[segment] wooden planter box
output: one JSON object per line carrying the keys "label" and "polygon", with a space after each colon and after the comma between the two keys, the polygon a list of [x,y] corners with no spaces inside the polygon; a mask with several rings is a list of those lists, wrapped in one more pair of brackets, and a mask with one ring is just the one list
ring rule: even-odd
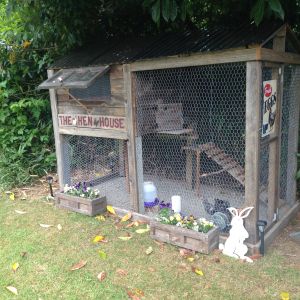
{"label": "wooden planter box", "polygon": [[107,204],[106,197],[102,197],[94,199],[90,199],[69,195],[65,194],[61,192],[59,192],[55,194],[55,198],[57,207],[64,208],[73,211],[91,216],[93,216],[105,212]]}
{"label": "wooden planter box", "polygon": [[217,228],[213,228],[207,233],[197,232],[193,230],[178,227],[174,225],[169,225],[163,224],[154,220],[151,220],[150,225],[150,236],[154,239],[159,241],[168,243],[184,248],[192,250],[206,254],[209,254],[213,249],[218,248],[219,240],[219,232]]}

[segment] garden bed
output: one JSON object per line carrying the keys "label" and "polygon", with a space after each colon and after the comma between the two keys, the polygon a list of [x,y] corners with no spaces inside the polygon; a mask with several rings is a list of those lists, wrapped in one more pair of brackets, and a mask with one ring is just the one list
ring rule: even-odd
{"label": "garden bed", "polygon": [[55,200],[57,207],[63,208],[69,210],[83,214],[89,215],[90,216],[94,216],[98,214],[100,214],[106,211],[106,209],[107,203],[105,195],[104,197],[99,197],[94,199],[90,199],[66,194],[62,192],[59,192],[55,194]]}
{"label": "garden bed", "polygon": [[203,253],[208,254],[213,250],[218,247],[219,239],[219,233],[218,229],[214,227],[206,233],[201,232],[197,232],[193,230],[179,227],[178,226],[163,224],[154,220],[150,220],[150,236],[154,239],[159,241],[169,243],[181,247]]}

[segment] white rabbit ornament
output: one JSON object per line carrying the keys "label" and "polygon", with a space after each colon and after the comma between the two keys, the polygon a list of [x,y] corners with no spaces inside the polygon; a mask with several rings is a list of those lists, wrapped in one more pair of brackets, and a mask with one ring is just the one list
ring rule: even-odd
{"label": "white rabbit ornament", "polygon": [[225,242],[225,244],[219,244],[219,249],[221,249],[223,254],[232,257],[245,260],[248,262],[254,262],[250,257],[245,256],[249,248],[244,244],[245,239],[249,238],[249,235],[243,224],[243,219],[246,218],[254,207],[249,207],[242,209],[239,213],[236,208],[232,207],[228,208],[233,217],[231,221],[231,225],[232,227],[229,232],[229,236]]}

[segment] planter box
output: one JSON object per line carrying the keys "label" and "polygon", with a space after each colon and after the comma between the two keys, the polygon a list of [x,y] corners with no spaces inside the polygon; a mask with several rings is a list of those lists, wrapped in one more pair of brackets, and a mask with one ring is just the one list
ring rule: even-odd
{"label": "planter box", "polygon": [[91,216],[93,216],[105,212],[107,204],[106,197],[102,197],[94,199],[90,199],[69,195],[65,194],[61,192],[59,192],[55,194],[56,206],[62,208]]}
{"label": "planter box", "polygon": [[219,240],[219,232],[217,228],[213,228],[207,233],[197,232],[193,230],[178,227],[174,225],[168,225],[152,220],[151,219],[150,226],[150,236],[154,239],[159,241],[168,243],[184,248],[192,250],[206,254],[209,254],[213,249],[218,248]]}

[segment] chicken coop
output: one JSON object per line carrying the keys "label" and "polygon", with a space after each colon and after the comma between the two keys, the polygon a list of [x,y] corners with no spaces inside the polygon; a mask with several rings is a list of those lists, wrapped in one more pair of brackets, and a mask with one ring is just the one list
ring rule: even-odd
{"label": "chicken coop", "polygon": [[300,64],[300,44],[288,26],[271,24],[259,26],[249,25],[233,29],[224,27],[192,32],[169,33],[142,39],[113,40],[85,46],[56,61],[48,71],[48,79],[40,85],[39,89],[49,89],[50,93],[60,187],[84,181],[98,188],[110,205],[145,214],[143,187],[145,182],[153,182],[156,188],[159,201],[170,202],[172,195],[180,195],[182,200],[182,214],[210,218],[219,216],[230,219],[226,208],[230,206],[241,208],[248,206],[255,207],[245,223],[250,235],[248,242],[254,247],[259,242],[257,220],[267,220],[266,244],[270,241],[299,209],[299,203],[296,199],[296,180],[299,120]]}

